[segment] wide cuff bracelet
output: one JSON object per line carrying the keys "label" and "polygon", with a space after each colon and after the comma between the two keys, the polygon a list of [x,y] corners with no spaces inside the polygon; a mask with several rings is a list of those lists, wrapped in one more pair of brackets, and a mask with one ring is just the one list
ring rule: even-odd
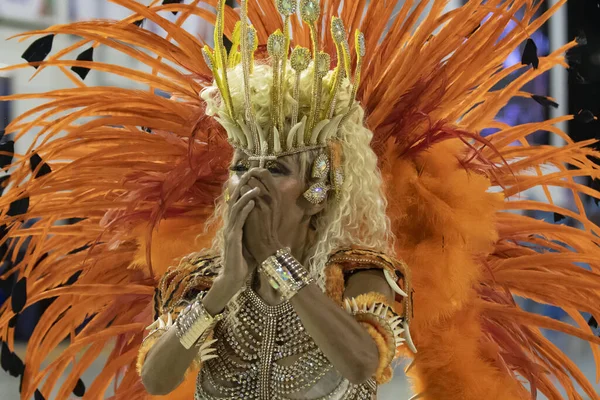
{"label": "wide cuff bracelet", "polygon": [[199,298],[182,311],[176,320],[177,335],[181,343],[186,349],[190,349],[196,343],[201,343],[207,338],[217,322],[223,318],[223,312],[214,317],[209,314]]}
{"label": "wide cuff bracelet", "polygon": [[289,249],[281,249],[274,255],[268,258],[261,264],[260,269],[269,279],[270,286],[279,291],[284,300],[289,300],[303,288],[313,282],[313,280],[302,266],[291,254]]}

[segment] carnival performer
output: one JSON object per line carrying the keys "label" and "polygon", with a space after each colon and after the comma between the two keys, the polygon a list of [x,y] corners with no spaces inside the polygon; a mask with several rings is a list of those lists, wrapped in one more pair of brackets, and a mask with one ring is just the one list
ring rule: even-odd
{"label": "carnival performer", "polygon": [[[597,226],[585,216],[580,193],[600,198],[599,193],[577,182],[577,176],[600,177],[589,142],[575,143],[553,125],[573,116],[510,128],[493,119],[513,96],[528,96],[521,86],[563,61],[573,41],[546,57],[538,57],[530,37],[564,2],[535,17],[541,1],[469,1],[457,10],[445,11],[446,1],[407,3],[325,0],[242,0],[236,10],[225,5],[225,0],[161,1],[109,0],[132,11],[125,20],[76,22],[22,35],[39,36],[24,53],[25,64],[7,68],[57,67],[74,83],[74,88],[11,96],[5,100],[40,98],[46,101],[12,121],[6,132],[18,140],[37,130],[32,147],[2,165],[10,174],[0,203],[4,259],[13,265],[1,278],[17,280],[10,300],[0,310],[3,367],[21,379],[21,398],[104,398],[111,383],[115,398],[376,400],[378,386],[391,381],[395,359],[412,358],[406,370],[418,399],[431,400],[529,399],[538,392],[557,400],[565,390],[570,398],[600,398],[576,365],[541,334],[540,328],[557,330],[588,341],[599,364],[599,344],[582,312],[600,317],[600,253]],[[14,352],[14,328],[20,312],[45,298],[52,301],[35,328],[23,362]],[[575,320],[576,326],[524,311],[513,301],[513,294],[561,307]],[[84,80],[91,70],[121,75],[149,89],[87,86]],[[215,26],[213,49],[180,27],[190,16],[199,16]],[[92,59],[99,45],[118,50],[145,66],[139,70]],[[535,210],[560,213],[578,222],[582,228],[551,224],[506,210]],[[80,376],[105,348],[111,349],[104,369],[87,388]],[[553,133],[567,142],[563,147],[529,145],[527,137],[540,129]],[[548,185],[570,189],[578,210],[567,210],[553,203]],[[524,63],[502,70],[502,61],[525,41]],[[82,38],[64,50],[50,52],[56,34],[76,35]],[[534,186],[545,189],[547,201],[525,200],[518,195]],[[42,361],[66,338],[70,345],[42,370]],[[493,89],[500,80],[521,69],[522,75],[501,90]],[[164,38],[144,28],[145,20],[160,26],[168,34]],[[509,22],[517,22],[517,28],[500,38]],[[495,127],[497,132],[484,138],[478,132]],[[178,14],[175,23],[163,16],[166,11]]]}

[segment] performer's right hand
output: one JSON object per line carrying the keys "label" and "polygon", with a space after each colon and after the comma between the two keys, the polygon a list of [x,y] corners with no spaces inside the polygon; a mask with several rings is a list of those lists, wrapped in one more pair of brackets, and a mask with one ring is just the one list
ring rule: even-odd
{"label": "performer's right hand", "polygon": [[223,278],[234,284],[244,284],[249,273],[249,268],[248,263],[244,255],[244,251],[242,241],[244,225],[249,214],[255,206],[255,199],[260,193],[260,188],[251,188],[246,185],[248,179],[246,174],[240,179],[231,196],[227,221],[224,230],[224,265]]}
{"label": "performer's right hand", "polygon": [[247,173],[241,177],[235,176],[228,182],[231,195],[228,201],[228,208],[224,231],[224,252],[223,269],[220,274],[215,280],[203,301],[204,306],[210,314],[215,315],[223,311],[229,302],[243,287],[251,271],[244,253],[242,240],[244,224],[250,212],[254,207],[254,200],[260,193],[260,189],[252,189],[247,184],[249,177]]}

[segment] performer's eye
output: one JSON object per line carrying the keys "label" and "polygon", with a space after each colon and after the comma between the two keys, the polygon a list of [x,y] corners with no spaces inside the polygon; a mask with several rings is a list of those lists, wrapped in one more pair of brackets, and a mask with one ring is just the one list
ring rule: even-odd
{"label": "performer's eye", "polygon": [[249,166],[247,162],[241,161],[236,164],[230,167],[230,170],[234,172],[240,173],[241,172],[245,172],[249,170]]}
{"label": "performer's eye", "polygon": [[271,161],[266,164],[266,166],[270,173],[272,174],[287,175],[289,172],[287,168],[281,164],[273,161]]}

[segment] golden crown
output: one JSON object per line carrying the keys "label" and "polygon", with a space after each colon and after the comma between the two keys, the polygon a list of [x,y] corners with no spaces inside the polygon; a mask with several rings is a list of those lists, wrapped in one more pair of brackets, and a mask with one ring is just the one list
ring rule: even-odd
{"label": "golden crown", "polygon": [[[323,94],[323,78],[330,73],[331,56],[319,49],[317,22],[320,16],[320,0],[300,0],[298,9],[298,0],[276,0],[277,9],[284,19],[283,32],[279,29],[269,36],[267,44],[273,75],[270,120],[268,124],[258,125],[254,111],[250,83],[250,77],[254,69],[254,53],[258,47],[257,32],[248,21],[247,0],[241,0],[240,21],[237,22],[233,33],[231,50],[227,53],[223,41],[225,0],[218,1],[214,37],[215,49],[204,46],[203,53],[206,62],[212,72],[224,105],[224,111],[219,114],[219,122],[226,129],[230,143],[264,165],[266,160],[303,151],[325,147],[338,136],[338,127],[348,118],[355,104],[356,93],[360,80],[361,65],[365,52],[365,42],[363,34],[358,31],[354,34],[357,59],[349,105],[336,115],[336,99],[345,78],[350,78],[351,60],[346,30],[341,19],[334,17],[331,22],[331,34],[337,50],[337,65],[333,71],[328,91]],[[290,54],[290,18],[299,12],[303,22],[309,27],[313,51],[297,45]],[[227,71],[241,64],[243,73],[244,107],[243,113],[235,111],[229,86]],[[309,114],[298,121],[300,102],[300,78],[304,71],[309,72],[312,64],[312,89]],[[284,115],[284,88],[288,81],[286,76],[287,72],[295,74],[291,119]]]}

